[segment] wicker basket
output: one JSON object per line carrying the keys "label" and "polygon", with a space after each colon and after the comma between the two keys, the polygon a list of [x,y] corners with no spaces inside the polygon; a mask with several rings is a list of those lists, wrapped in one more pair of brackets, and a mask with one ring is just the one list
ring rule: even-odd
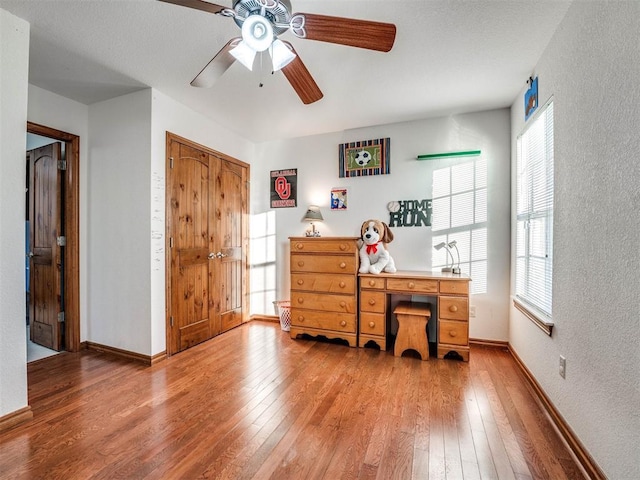
{"label": "wicker basket", "polygon": [[275,304],[280,321],[281,327],[282,330],[287,332],[290,331],[291,323],[291,318],[290,301],[280,301],[274,302]]}

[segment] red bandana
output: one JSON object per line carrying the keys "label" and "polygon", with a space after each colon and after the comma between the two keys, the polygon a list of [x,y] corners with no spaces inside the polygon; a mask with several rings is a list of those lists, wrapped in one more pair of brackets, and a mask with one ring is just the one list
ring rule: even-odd
{"label": "red bandana", "polygon": [[366,250],[367,254],[371,254],[373,252],[374,254],[377,253],[377,247],[379,243],[378,241],[378,243],[370,245],[367,245]]}

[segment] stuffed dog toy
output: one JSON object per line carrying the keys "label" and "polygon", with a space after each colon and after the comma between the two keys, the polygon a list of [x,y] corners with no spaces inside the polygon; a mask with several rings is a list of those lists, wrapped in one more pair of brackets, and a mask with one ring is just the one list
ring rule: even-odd
{"label": "stuffed dog toy", "polygon": [[367,273],[378,274],[382,272],[392,273],[396,272],[395,263],[386,248],[386,244],[391,242],[394,237],[388,226],[384,222],[377,220],[367,220],[362,224],[361,231],[361,236],[363,243],[359,251],[360,261],[359,273]]}

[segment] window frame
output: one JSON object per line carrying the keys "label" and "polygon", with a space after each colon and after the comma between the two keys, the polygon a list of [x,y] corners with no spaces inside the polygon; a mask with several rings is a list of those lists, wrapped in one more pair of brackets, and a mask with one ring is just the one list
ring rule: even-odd
{"label": "window frame", "polygon": [[[528,123],[516,140],[515,203],[515,263],[514,306],[550,336],[553,325],[553,229],[555,202],[554,188],[555,156],[554,106],[553,96]],[[534,158],[531,151],[524,153],[525,144],[536,144],[543,153]],[[543,235],[536,235],[535,231],[531,230],[532,223],[542,223],[544,230]],[[541,127],[541,135],[534,139],[527,138],[537,127]],[[543,273],[532,273],[536,266],[543,265]],[[521,192],[522,184],[526,184],[526,192]],[[522,212],[522,204],[526,204],[526,208]],[[545,187],[540,189],[540,180]],[[527,175],[527,179],[523,182],[523,175]],[[534,182],[531,175],[537,175]],[[522,161],[527,161],[526,166],[522,165]],[[532,168],[538,170],[531,174]],[[544,256],[540,254],[542,249]]]}

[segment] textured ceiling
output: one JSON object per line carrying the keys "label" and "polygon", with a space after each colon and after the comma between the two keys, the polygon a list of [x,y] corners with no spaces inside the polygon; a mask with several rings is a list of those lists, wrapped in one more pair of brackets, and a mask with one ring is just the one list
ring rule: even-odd
{"label": "textured ceiling", "polygon": [[[296,38],[288,32],[280,37],[292,43],[325,95],[321,101],[304,106],[281,72],[249,71],[237,62],[209,90],[190,87],[189,82],[229,39],[239,35],[239,29],[231,19],[152,0],[34,0],[0,1],[0,7],[28,21],[31,26],[30,57],[30,83],[88,105],[150,86],[251,140],[257,142],[508,106],[515,100],[567,10],[571,1],[507,0],[446,1],[442,0],[405,1],[401,0],[331,1],[292,0],[293,11],[315,13],[388,22],[397,25],[396,43],[389,54]],[[217,0],[219,4],[231,6],[231,0]]]}

